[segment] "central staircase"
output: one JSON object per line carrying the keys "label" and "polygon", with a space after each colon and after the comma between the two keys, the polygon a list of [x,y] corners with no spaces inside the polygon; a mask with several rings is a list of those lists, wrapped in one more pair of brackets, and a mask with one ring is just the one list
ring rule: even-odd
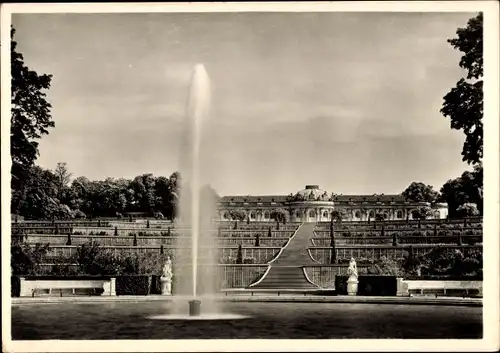
{"label": "central staircase", "polygon": [[270,264],[270,269],[259,281],[249,287],[253,289],[266,289],[313,290],[320,288],[309,281],[303,271],[302,266],[315,265],[314,261],[310,257],[307,250],[309,246],[309,242],[315,228],[315,223],[303,223],[285,246],[277,256]]}

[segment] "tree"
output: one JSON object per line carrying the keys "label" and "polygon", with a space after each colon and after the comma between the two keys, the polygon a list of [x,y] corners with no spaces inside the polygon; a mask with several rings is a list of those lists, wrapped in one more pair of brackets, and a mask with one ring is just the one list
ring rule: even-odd
{"label": "tree", "polygon": [[439,195],[439,193],[435,191],[431,185],[426,185],[421,182],[413,182],[402,192],[402,196],[409,200],[416,202],[427,202],[432,203],[436,201]]}
{"label": "tree", "polygon": [[157,199],[155,194],[155,190],[156,178],[150,173],[136,176],[133,181],[130,183],[130,187],[134,192],[137,202],[135,209],[135,211],[140,211],[144,212],[153,213],[156,207],[156,203]]}
{"label": "tree", "polygon": [[59,200],[57,198],[57,178],[51,171],[43,169],[37,166],[28,169],[28,173],[24,183],[23,198],[24,201],[19,205],[19,213],[27,219],[49,219],[58,212],[60,204]]}
{"label": "tree", "polygon": [[419,207],[415,210],[412,213],[413,218],[416,219],[425,219],[429,218],[432,214],[432,210],[431,208],[427,206],[422,206],[424,207]]}
{"label": "tree", "polygon": [[463,161],[472,164],[480,162],[483,156],[483,83],[482,79],[483,73],[483,16],[480,12],[476,17],[470,19],[465,28],[460,28],[456,30],[457,37],[447,40],[451,45],[463,53],[460,61],[459,66],[467,71],[467,76],[459,80],[454,88],[443,97],[444,101],[441,112],[445,117],[451,118],[451,129],[462,130],[466,136],[462,151]]}
{"label": "tree", "polygon": [[335,239],[335,235],[334,231],[333,222],[331,222],[330,225],[330,243],[331,253],[330,260],[330,264],[334,264],[337,263],[336,248]]}
{"label": "tree", "polygon": [[393,234],[392,245],[393,246],[395,247],[398,246],[398,235],[395,231]]}
{"label": "tree", "polygon": [[52,75],[43,74],[39,75],[36,71],[30,70],[24,63],[24,56],[16,51],[17,44],[14,40],[15,29],[11,26],[11,128],[10,132],[11,142],[11,156],[12,160],[11,175],[12,200],[11,207],[13,213],[18,213],[21,206],[24,201],[24,189],[25,183],[30,174],[30,170],[39,154],[37,140],[48,133],[50,128],[55,126],[50,111],[51,106],[46,99],[45,90],[50,88]]}
{"label": "tree", "polygon": [[164,213],[168,219],[173,220],[177,216],[179,200],[180,196],[181,176],[179,172],[175,172],[170,175],[168,182],[168,189],[170,193],[169,199],[168,208]]}
{"label": "tree", "polygon": [[472,203],[465,203],[457,208],[456,213],[457,217],[463,218],[475,216],[479,215],[479,212],[476,205]]}
{"label": "tree", "polygon": [[288,217],[288,213],[285,209],[281,208],[277,208],[279,209],[273,209],[270,214],[270,218],[273,219],[278,222],[285,222],[287,217]]}
{"label": "tree", "polygon": [[236,260],[236,264],[243,264],[243,255],[242,246],[243,245],[239,244],[237,254]]}
{"label": "tree", "polygon": [[466,203],[475,203],[480,213],[483,211],[483,168],[481,164],[477,164],[474,168],[474,172],[466,171],[459,177],[446,182],[441,189],[441,199],[448,203],[450,218],[458,217],[457,212],[458,207]]}
{"label": "tree", "polygon": [[342,222],[342,220],[346,219],[347,215],[344,209],[335,209],[337,210],[333,210],[331,216],[333,221],[338,222]]}
{"label": "tree", "polygon": [[58,199],[62,201],[63,195],[63,194],[68,186],[71,179],[72,174],[68,171],[67,165],[66,163],[58,162],[55,171],[54,169],[54,173],[57,179],[57,191]]}
{"label": "tree", "polygon": [[232,220],[243,221],[244,221],[246,217],[246,213],[242,210],[238,209],[231,209],[233,210],[229,210],[228,213]]}
{"label": "tree", "polygon": [[381,222],[385,220],[386,218],[386,214],[384,213],[376,213],[375,218],[375,219],[377,222]]}

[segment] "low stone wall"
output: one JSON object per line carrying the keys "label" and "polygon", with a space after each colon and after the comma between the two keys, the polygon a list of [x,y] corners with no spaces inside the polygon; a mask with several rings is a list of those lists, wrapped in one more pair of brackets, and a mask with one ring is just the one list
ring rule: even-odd
{"label": "low stone wall", "polygon": [[29,279],[21,277],[19,282],[20,288],[20,297],[28,297],[37,296],[43,293],[50,295],[57,295],[57,290],[70,290],[70,294],[74,294],[76,289],[103,289],[102,296],[116,296],[116,283],[115,278],[103,279]]}
{"label": "low stone wall", "polygon": [[449,295],[452,293],[462,294],[459,296],[468,295],[474,293],[478,296],[482,297],[483,287],[483,281],[477,280],[405,280],[402,278],[397,278],[397,296],[410,296],[411,294],[418,295]]}

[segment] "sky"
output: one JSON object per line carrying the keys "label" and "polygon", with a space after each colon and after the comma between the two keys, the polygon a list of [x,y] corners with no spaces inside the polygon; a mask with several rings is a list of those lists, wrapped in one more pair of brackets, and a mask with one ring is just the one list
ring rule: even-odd
{"label": "sky", "polygon": [[193,65],[203,63],[209,76],[211,102],[210,113],[202,128],[202,176],[222,195],[278,195],[294,193],[308,184],[317,184],[323,189],[339,194],[401,193],[412,181],[421,181],[439,190],[444,183],[469,168],[462,160],[463,132],[450,129],[449,119],[440,114],[442,98],[465,73],[458,65],[461,54],[447,43],[474,13],[337,13],[174,13],[108,14],[17,14],[12,17],[19,49],[30,69],[53,75],[51,88],[47,93],[56,127],[40,140],[39,166],[53,170],[58,162],[66,162],[73,176],[85,176],[92,180],[113,177],[131,178],[144,173],[168,176],[180,167],[187,101]]}

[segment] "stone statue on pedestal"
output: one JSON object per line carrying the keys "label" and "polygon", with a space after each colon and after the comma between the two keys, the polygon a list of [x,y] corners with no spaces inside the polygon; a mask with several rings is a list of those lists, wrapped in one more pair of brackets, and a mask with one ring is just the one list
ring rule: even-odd
{"label": "stone statue on pedestal", "polygon": [[171,295],[171,286],[173,274],[172,267],[172,262],[170,258],[170,256],[168,256],[165,264],[163,268],[162,275],[160,278],[161,286],[161,294],[164,295]]}
{"label": "stone statue on pedestal", "polygon": [[348,269],[347,268],[347,273],[349,277],[347,281],[347,289],[348,295],[355,295],[357,294],[358,286],[358,275],[357,266],[355,261],[354,258],[351,258]]}

